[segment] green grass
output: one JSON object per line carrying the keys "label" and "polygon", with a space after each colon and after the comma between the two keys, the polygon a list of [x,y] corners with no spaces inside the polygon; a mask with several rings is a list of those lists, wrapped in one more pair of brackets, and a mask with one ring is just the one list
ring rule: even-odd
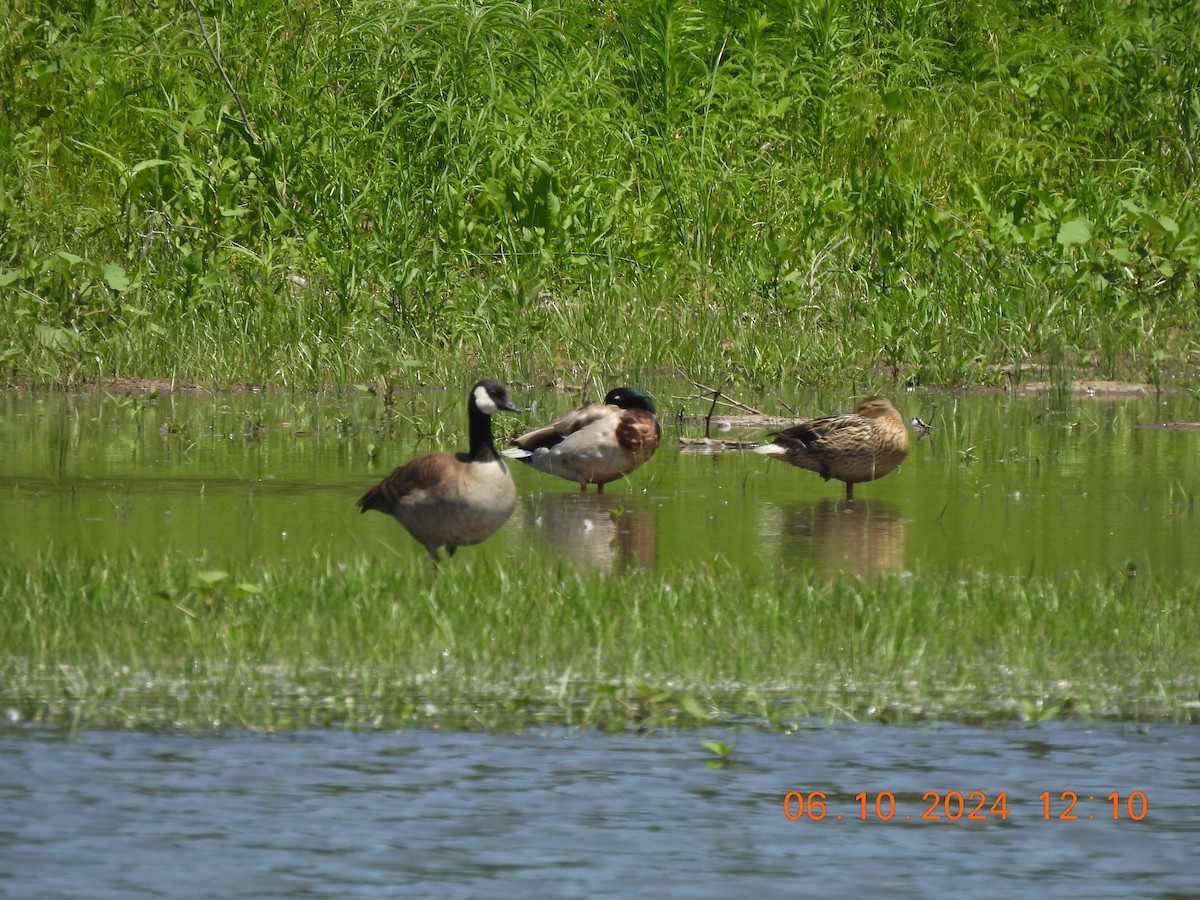
{"label": "green grass", "polygon": [[872,582],[850,577],[831,580],[770,570],[750,577],[720,563],[697,571],[600,576],[462,562],[439,572],[357,561],[254,565],[230,572],[128,556],[120,559],[49,559],[29,569],[0,564],[0,705],[13,721],[88,727],[182,728],[433,727],[504,729],[557,725],[609,729],[726,724],[788,729],[803,719],[1017,721],[1050,718],[1185,720],[1194,716],[1200,685],[1200,619],[1193,585],[1162,587],[1149,582],[1015,579],[980,576],[962,580],[899,578]]}
{"label": "green grass", "polygon": [[1156,382],[1192,370],[1197,358],[1200,209],[1195,148],[1200,142],[1200,45],[1194,18],[1183,4],[1010,2],[647,0],[549,3],[322,0],[278,6],[231,0],[200,4],[207,45],[191,5],[9,0],[0,50],[0,378],[53,384],[143,376],[310,387],[361,382],[468,382],[483,370],[509,380],[682,368],[699,379],[758,387],[847,379],[881,368],[905,379],[943,383],[993,382],[997,363],[1047,362]]}
{"label": "green grass", "polygon": [[[543,4],[358,0],[266,4],[237,0],[182,5],[8,0],[0,40],[0,379],[67,386],[115,377],[319,387],[469,384],[482,374],[522,383],[662,380],[667,372],[767,396],[791,388],[878,382],[996,383],[1000,364],[1150,381],[1197,380],[1200,268],[1200,35],[1185,4],[1015,2],[651,0]],[[802,717],[1014,719],[1047,715],[1182,719],[1195,712],[1198,638],[1193,586],[1021,579],[821,581],[770,571],[750,579],[725,568],[609,579],[458,564],[439,574],[323,560],[220,574],[153,559],[49,559],[28,570],[0,561],[0,693],[19,721],[191,728],[440,725],[505,728],[548,722],[615,728],[708,721],[786,724]]]}

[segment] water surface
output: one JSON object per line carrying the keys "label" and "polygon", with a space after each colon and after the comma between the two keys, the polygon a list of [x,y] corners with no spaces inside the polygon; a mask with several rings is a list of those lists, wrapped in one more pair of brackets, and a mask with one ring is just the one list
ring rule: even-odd
{"label": "water surface", "polygon": [[[790,734],[729,730],[641,735],[545,730],[516,735],[436,732],[177,735],[0,726],[0,894],[15,896],[647,896],[666,897],[925,896],[950,890],[988,895],[1189,897],[1196,890],[1192,858],[1200,827],[1200,761],[1192,727],[1048,724],[1032,728],[809,724]],[[1200,529],[1193,500],[1200,485],[1200,433],[1156,425],[1200,420],[1195,399],[911,393],[898,398],[903,412],[934,424],[899,471],[842,501],[842,485],[749,453],[681,452],[675,439],[701,433],[690,416],[708,407],[670,385],[658,387],[666,438],[654,460],[601,495],[515,465],[520,502],[512,521],[486,544],[460,551],[499,562],[619,571],[627,567],[686,570],[719,558],[748,570],[781,565],[830,572],[953,575],[962,573],[1125,574],[1174,582],[1200,576]],[[63,554],[137,553],[227,564],[264,559],[377,556],[399,565],[430,566],[423,550],[387,517],[358,514],[353,500],[394,466],[421,452],[465,445],[462,397],[442,392],[410,392],[389,406],[369,397],[8,395],[0,399],[0,551],[34,566]],[[1007,795],[1007,819],[922,821],[928,791]],[[565,410],[575,398],[533,391],[534,415],[497,419],[502,439]],[[791,791],[826,793],[826,819],[788,821],[782,800]],[[822,414],[851,407],[855,397],[785,397],[790,407]],[[713,768],[704,737],[735,744],[731,765]],[[880,822],[872,800],[884,791],[895,796],[896,815]],[[1078,794],[1077,820],[1061,820],[1067,790]],[[1135,822],[1127,800],[1140,791],[1149,812]],[[868,820],[859,819],[859,792],[872,799]],[[1117,821],[1107,796],[1122,800]]]}
{"label": "water surface", "polygon": [[[1085,574],[1127,572],[1168,580],[1200,576],[1200,522],[1194,500],[1200,490],[1200,431],[1158,428],[1158,424],[1200,420],[1200,403],[1188,396],[1099,399],[1052,392],[1045,395],[906,393],[897,398],[905,416],[920,415],[934,426],[897,473],[857,489],[855,503],[844,503],[842,485],[752,453],[680,452],[677,437],[702,432],[690,417],[707,411],[707,403],[664,385],[657,391],[666,433],[658,454],[629,478],[582,496],[572,484],[514,463],[520,506],[509,524],[483,546],[462,551],[494,559],[599,568],[688,566],[718,558],[749,567],[775,564],[854,572]],[[421,566],[425,552],[392,521],[378,514],[359,515],[353,501],[394,466],[426,451],[465,447],[464,400],[451,392],[412,391],[389,407],[371,398],[342,399],[239,395],[116,398],[105,395],[10,394],[0,399],[0,548],[31,560],[42,554],[137,551],[228,563],[291,555],[382,555]],[[579,398],[529,391],[518,400],[536,406],[534,414],[497,417],[498,441],[564,411]],[[855,398],[802,396],[788,398],[789,407],[821,414],[850,407]],[[757,399],[761,409],[782,411],[775,399]],[[763,431],[733,435],[761,439]]]}
{"label": "water surface", "polygon": [[[1193,859],[1200,836],[1200,759],[1193,728],[1128,728],[1049,724],[1033,728],[812,726],[789,735],[756,732],[710,735],[736,744],[732,766],[708,769],[700,735],[609,736],[556,730],[515,735],[311,732],[208,738],[89,731],[69,740],[51,732],[0,730],[0,894],[36,897],[395,897],[705,897],[930,896],[950,892],[981,896],[1193,897],[1197,885]],[[1007,795],[1007,819],[921,821],[928,791]],[[827,813],[822,821],[788,821],[782,798],[791,791],[826,793]],[[1107,794],[1141,791],[1147,800],[1145,818],[1113,817]],[[893,793],[897,810],[889,822],[875,817],[873,797]],[[1077,793],[1076,820],[1062,820],[1064,791]],[[860,819],[859,792],[872,798],[867,821]],[[1046,819],[1042,792],[1051,792],[1051,817]]]}

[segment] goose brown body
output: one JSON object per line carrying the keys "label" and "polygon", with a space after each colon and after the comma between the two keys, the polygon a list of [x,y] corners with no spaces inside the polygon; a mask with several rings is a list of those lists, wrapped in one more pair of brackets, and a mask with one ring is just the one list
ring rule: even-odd
{"label": "goose brown body", "polygon": [[888,399],[876,396],[864,399],[853,413],[827,416],[807,420],[772,434],[773,443],[756,448],[755,452],[779,458],[791,464],[817,473],[826,480],[837,479],[846,483],[846,500],[853,500],[853,485],[881,478],[897,468],[906,457],[909,447],[907,428],[900,414]]}
{"label": "goose brown body", "polygon": [[511,403],[504,385],[486,380],[475,385],[468,398],[468,414],[470,449],[468,453],[434,452],[417,458],[397,468],[379,483],[364,493],[357,503],[362,512],[373,510],[392,516],[424,547],[437,564],[441,546],[451,555],[461,546],[480,543],[496,532],[509,519],[516,505],[516,490],[505,462],[496,451],[492,439],[490,415],[499,410],[520,411]]}
{"label": "goose brown body", "polygon": [[661,429],[652,400],[644,392],[623,386],[609,391],[603,403],[591,404],[569,412],[547,425],[515,438],[512,447],[503,451],[504,455],[521,461],[539,470],[579,484],[581,491],[586,491],[588,484],[597,484],[597,491],[603,491],[603,486],[633,471],[653,455],[661,439]]}

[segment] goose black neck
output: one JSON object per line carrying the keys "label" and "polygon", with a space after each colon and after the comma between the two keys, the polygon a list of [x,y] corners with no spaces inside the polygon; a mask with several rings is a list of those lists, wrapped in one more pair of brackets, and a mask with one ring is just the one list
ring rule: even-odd
{"label": "goose black neck", "polygon": [[493,442],[491,417],[478,409],[472,396],[468,406],[469,442],[469,457],[472,461],[481,462],[487,462],[499,458]]}

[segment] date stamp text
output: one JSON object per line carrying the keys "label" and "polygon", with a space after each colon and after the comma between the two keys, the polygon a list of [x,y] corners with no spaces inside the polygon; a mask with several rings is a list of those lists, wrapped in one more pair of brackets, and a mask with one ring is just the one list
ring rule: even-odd
{"label": "date stamp text", "polygon": [[850,820],[869,821],[953,821],[980,822],[998,819],[1006,822],[1010,814],[1016,817],[1035,816],[1044,821],[1093,821],[1100,820],[1141,822],[1147,818],[1150,807],[1145,792],[1137,790],[1126,793],[1114,791],[1107,794],[1083,793],[1071,790],[1041,792],[1033,803],[1024,800],[1011,806],[1007,790],[990,793],[979,790],[924,791],[920,802],[906,809],[892,791],[858,792],[851,803],[830,801],[825,792],[817,790],[806,792],[791,790],[783,796],[784,815],[791,821],[808,820],[813,822]]}

